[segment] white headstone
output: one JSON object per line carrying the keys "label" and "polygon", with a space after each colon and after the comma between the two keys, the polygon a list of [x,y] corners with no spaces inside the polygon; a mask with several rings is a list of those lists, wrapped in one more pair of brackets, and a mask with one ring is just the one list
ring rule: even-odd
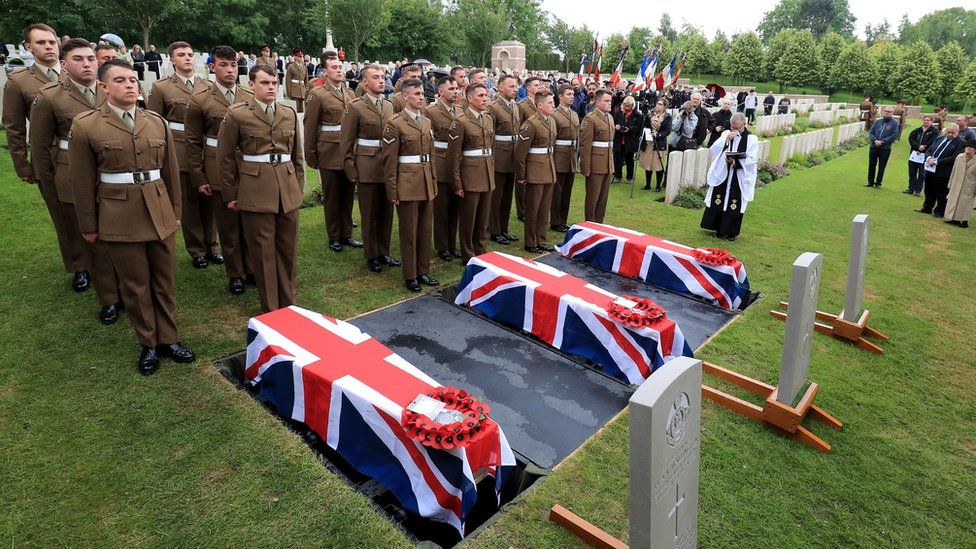
{"label": "white headstone", "polygon": [[708,170],[710,166],[711,154],[710,149],[703,147],[696,150],[696,160],[695,175],[693,183],[695,187],[703,187],[706,183]]}
{"label": "white headstone", "polygon": [[683,155],[681,151],[671,151],[668,156],[667,175],[665,198],[666,204],[671,204],[677,196],[680,189],[680,183],[683,166],[682,167]]}
{"label": "white headstone", "polygon": [[777,396],[778,401],[788,406],[793,406],[797,394],[806,381],[812,344],[823,257],[820,253],[805,252],[799,256],[793,264],[790,285],[789,304]]}
{"label": "white headstone", "polygon": [[696,166],[697,154],[695,149],[688,149],[683,152],[681,186],[688,186],[693,185],[696,171]]}
{"label": "white headstone", "polygon": [[857,322],[862,311],[862,302],[870,224],[870,217],[866,214],[860,214],[854,217],[850,248],[845,303],[842,318],[850,322]]}
{"label": "white headstone", "polygon": [[693,547],[697,546],[697,530],[701,432],[700,427],[702,370],[701,361],[686,357],[680,357],[670,361],[639,387],[629,401],[629,468],[630,490],[629,510],[630,524],[629,546],[635,549]]}

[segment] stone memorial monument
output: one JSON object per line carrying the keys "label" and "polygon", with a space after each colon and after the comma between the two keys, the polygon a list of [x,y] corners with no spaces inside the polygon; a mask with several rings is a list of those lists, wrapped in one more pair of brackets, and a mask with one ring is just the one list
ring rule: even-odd
{"label": "stone memorial monument", "polygon": [[806,382],[818,299],[823,256],[812,252],[805,252],[793,263],[790,287],[790,301],[793,305],[787,320],[777,396],[777,400],[784,405],[792,406],[799,391]]}
{"label": "stone memorial monument", "polygon": [[493,45],[491,53],[491,70],[499,69],[509,74],[516,70],[523,73],[526,69],[526,53],[524,43],[513,40],[499,42]]}

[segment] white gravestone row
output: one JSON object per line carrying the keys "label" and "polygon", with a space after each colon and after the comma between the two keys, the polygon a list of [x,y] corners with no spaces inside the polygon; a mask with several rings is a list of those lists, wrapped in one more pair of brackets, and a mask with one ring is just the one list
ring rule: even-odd
{"label": "white gravestone row", "polygon": [[665,199],[665,203],[671,204],[677,196],[682,187],[700,187],[704,185],[706,180],[708,169],[711,163],[710,150],[705,147],[683,151],[671,151],[668,156],[667,173],[667,181]]}
{"label": "white gravestone row", "polygon": [[764,162],[768,162],[770,153],[771,142],[768,140],[764,140],[758,142],[758,160],[760,163]]}
{"label": "white gravestone row", "polygon": [[789,305],[781,364],[781,369],[777,393],[777,401],[792,407],[800,390],[806,382],[809,363],[822,267],[823,255],[806,251],[793,264],[790,284]]}
{"label": "white gravestone row", "polygon": [[761,135],[767,133],[774,133],[781,128],[791,126],[795,123],[796,117],[795,113],[787,114],[776,114],[757,117],[756,122],[756,131]]}
{"label": "white gravestone row", "polygon": [[702,371],[702,361],[686,357],[679,357],[657,372],[633,394],[629,402],[629,477],[630,481],[629,518],[630,523],[629,546],[635,549],[668,548],[692,548],[697,546],[697,530],[701,433],[700,427]]}
{"label": "white gravestone row", "polygon": [[825,128],[821,129],[788,136],[784,137],[781,148],[779,162],[784,163],[794,156],[827,149],[831,147],[833,143],[833,128]]}
{"label": "white gravestone row", "polygon": [[854,138],[863,127],[863,123],[859,122],[856,122],[843,125],[837,127],[837,143],[838,145]]}

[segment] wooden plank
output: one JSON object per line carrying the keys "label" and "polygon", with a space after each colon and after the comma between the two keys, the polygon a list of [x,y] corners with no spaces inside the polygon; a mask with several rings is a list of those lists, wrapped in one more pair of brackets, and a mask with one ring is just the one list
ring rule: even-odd
{"label": "wooden plank", "polygon": [[628,545],[615,538],[556,503],[551,509],[549,519],[567,530],[586,544],[599,549],[627,549]]}
{"label": "wooden plank", "polygon": [[710,387],[706,385],[702,385],[702,396],[734,412],[747,417],[756,421],[763,422],[762,416],[763,412],[762,408],[746,401]]}
{"label": "wooden plank", "polygon": [[807,416],[811,419],[823,423],[832,428],[839,430],[843,424],[837,419],[818,406],[812,405]]}
{"label": "wooden plank", "polygon": [[765,398],[769,396],[775,389],[773,386],[708,362],[703,362],[703,372],[707,373],[714,376],[729,382],[749,392]]}

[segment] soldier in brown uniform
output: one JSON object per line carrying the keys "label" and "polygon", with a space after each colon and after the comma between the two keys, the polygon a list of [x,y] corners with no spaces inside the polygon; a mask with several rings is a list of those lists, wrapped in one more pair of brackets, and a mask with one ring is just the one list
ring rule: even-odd
{"label": "soldier in brown uniform", "polygon": [[294,304],[296,289],[297,247],[299,212],[305,185],[302,144],[296,112],[286,105],[276,103],[279,85],[275,69],[260,64],[249,71],[249,80],[255,95],[248,102],[230,105],[218,133],[217,155],[221,163],[222,193],[229,209],[241,212],[250,265],[254,271],[263,311],[269,311]]}
{"label": "soldier in brown uniform", "polygon": [[433,136],[430,120],[422,115],[424,101],[422,81],[411,78],[402,85],[401,90],[405,103],[404,110],[392,117],[386,125],[382,140],[382,157],[384,161],[385,189],[388,200],[396,206],[399,223],[400,248],[402,256],[404,281],[406,288],[413,292],[421,291],[420,285],[437,286],[439,282],[429,276],[433,203],[438,191],[434,155]]}
{"label": "soldier in brown uniform", "polygon": [[487,253],[488,227],[491,204],[491,193],[494,188],[494,178],[495,172],[492,146],[494,139],[493,122],[489,113],[486,109],[489,99],[486,85],[479,83],[470,83],[467,88],[465,101],[467,108],[460,119],[462,132],[460,162],[455,165],[452,181],[455,192],[460,191],[461,201],[460,232],[460,242],[462,254],[462,260],[465,264],[471,257]]}
{"label": "soldier in brown uniform", "polygon": [[612,145],[614,133],[614,123],[610,114],[612,98],[610,92],[598,89],[595,93],[595,108],[584,118],[580,127],[579,143],[581,171],[586,180],[586,189],[584,217],[586,221],[592,221],[602,223],[604,219],[613,167]]}
{"label": "soldier in brown uniform", "polygon": [[121,305],[115,271],[110,256],[102,243],[87,244],[79,231],[68,158],[69,134],[74,119],[103,105],[105,101],[105,93],[97,87],[95,54],[88,40],[76,38],[67,40],[62,46],[63,69],[66,73],[60,82],[50,83],[41,88],[34,103],[29,131],[32,148],[31,156],[33,172],[46,186],[55,188],[59,207],[75,229],[71,233],[72,247],[79,250],[78,262],[71,267],[75,271],[90,271],[101,308],[99,318],[103,324],[108,325],[117,322]]}
{"label": "soldier in brown uniform", "polygon": [[86,241],[104,243],[118,271],[126,310],[142,348],[137,364],[140,372],[148,376],[159,368],[159,357],[170,357],[182,364],[196,359],[191,350],[180,343],[174,316],[174,276],[175,264],[174,235],[180,224],[181,205],[179,171],[172,134],[161,116],[137,107],[138,81],[130,65],[122,60],[110,60],[98,69],[99,85],[107,94],[107,102],[102,108],[77,117],[72,125],[68,154],[79,227]]}
{"label": "soldier in brown uniform", "polygon": [[436,84],[438,98],[434,103],[426,107],[424,113],[430,120],[433,129],[438,187],[437,197],[434,203],[434,247],[439,258],[447,262],[455,257],[461,258],[461,253],[457,246],[458,221],[460,214],[460,197],[453,192],[452,181],[455,167],[460,160],[461,148],[460,138],[462,130],[459,118],[462,112],[456,104],[458,88],[455,78],[448,76],[439,78]]}
{"label": "soldier in brown uniform", "polygon": [[[524,85],[526,96],[518,105],[520,112],[520,119],[523,123],[528,120],[531,116],[537,112],[535,98],[536,94],[544,88],[541,79],[533,76],[526,79]],[[527,188],[516,184],[515,189],[515,199],[517,219],[524,222],[525,218],[525,205],[524,192]]]}
{"label": "soldier in brown uniform", "polygon": [[899,141],[907,119],[907,109],[905,108],[906,102],[902,99],[898,100],[893,112],[893,117],[899,124],[898,136],[895,139]]}
{"label": "soldier in brown uniform", "polygon": [[32,24],[26,28],[23,35],[25,47],[33,54],[35,62],[31,67],[10,73],[3,92],[2,122],[7,134],[7,145],[17,177],[30,184],[37,184],[54,226],[63,263],[67,272],[74,273],[73,288],[76,292],[86,291],[91,285],[90,276],[82,262],[82,247],[78,244],[76,227],[58,205],[56,189],[40,179],[39,175],[33,172],[28,156],[28,140],[27,123],[32,105],[41,87],[50,83],[59,81],[61,68],[59,61],[59,41],[54,30],[46,24]]}
{"label": "soldier in brown uniform", "polygon": [[573,185],[577,169],[578,143],[580,122],[577,113],[572,109],[575,93],[572,86],[565,84],[559,86],[557,96],[559,104],[553,115],[557,128],[557,138],[555,146],[555,158],[557,178],[553,191],[550,218],[550,229],[559,232],[566,232],[570,229],[567,223]]}
{"label": "soldier in brown uniform", "polygon": [[552,191],[556,178],[554,158],[554,147],[557,133],[556,124],[552,117],[555,107],[552,95],[548,90],[541,90],[535,96],[537,111],[521,125],[516,146],[516,180],[518,185],[524,186],[525,204],[525,220],[524,224],[525,250],[534,253],[553,250],[547,243],[546,233],[552,197]]}
{"label": "soldier in brown uniform", "polygon": [[864,122],[864,131],[869,131],[875,120],[875,108],[870,95],[865,95],[864,101],[859,105],[860,117],[861,121]]}
{"label": "soldier in brown uniform", "polygon": [[305,139],[305,156],[308,166],[319,171],[324,197],[324,214],[330,250],[340,252],[347,246],[362,248],[364,244],[352,238],[352,213],[355,194],[355,185],[349,181],[343,169],[343,159],[340,153],[340,133],[346,108],[355,98],[352,92],[343,83],[342,63],[334,52],[326,52],[321,59],[324,84],[312,90],[308,97],[308,111],[304,119]]}
{"label": "soldier in brown uniform", "polygon": [[306,96],[306,90],[308,82],[308,74],[304,60],[304,53],[300,50],[294,50],[295,62],[291,63],[286,70],[285,77],[287,97],[296,102],[296,110],[299,114],[304,112],[304,103]]}
{"label": "soldier in brown uniform", "polygon": [[343,159],[343,168],[350,181],[359,186],[358,194],[361,217],[365,259],[369,270],[376,273],[381,272],[383,266],[399,266],[400,262],[389,255],[392,227],[392,206],[386,195],[383,159],[380,153],[380,142],[386,124],[394,115],[392,104],[381,97],[385,84],[382,68],[377,65],[368,65],[363,68],[362,76],[367,92],[347,105],[340,134],[340,153]]}
{"label": "soldier in brown uniform", "polygon": [[[256,58],[255,66],[265,66],[270,68],[276,75],[277,80],[277,73],[274,61],[271,57],[269,45],[263,45],[260,49],[261,55]],[[302,58],[296,58],[295,61],[302,65]]]}
{"label": "soldier in brown uniform", "polygon": [[515,139],[521,124],[521,115],[515,99],[517,90],[515,77],[508,75],[501,75],[497,84],[498,91],[493,102],[489,104],[488,109],[494,124],[494,143],[493,148],[495,171],[495,187],[491,196],[491,210],[489,216],[489,227],[490,237],[493,242],[506,245],[519,239],[508,232],[515,181]]}
{"label": "soldier in brown uniform", "polygon": [[[487,73],[482,69],[476,68],[469,71],[466,76],[467,82],[464,93],[459,92],[459,105],[462,111],[466,111],[468,107],[466,97],[466,86],[473,84],[480,84],[487,87],[487,80],[488,82]],[[490,92],[489,94],[489,100],[490,98]]]}
{"label": "soldier in brown uniform", "polygon": [[418,79],[422,79],[422,71],[419,66],[411,64],[406,66],[401,69],[401,75],[394,86],[395,92],[389,97],[393,104],[394,112],[397,113],[403,110],[405,103],[401,91],[401,87],[404,82],[413,78]]}
{"label": "soldier in brown uniform", "polygon": [[226,274],[229,278],[228,289],[231,294],[238,295],[245,293],[244,278],[247,272],[247,256],[241,213],[227,208],[222,188],[221,161],[217,154],[218,133],[228,107],[232,104],[250,102],[253,97],[252,91],[238,84],[238,70],[235,51],[230,46],[217,46],[211,53],[210,71],[215,77],[214,84],[208,88],[197,92],[193,95],[185,116],[186,134],[186,156],[193,188],[200,194],[199,200],[209,200],[217,227]]}
{"label": "soldier in brown uniform", "polygon": [[189,43],[177,41],[171,44],[168,51],[175,70],[175,74],[154,82],[147,104],[147,109],[161,115],[167,122],[173,134],[180,171],[179,175],[182,187],[183,207],[182,227],[184,244],[191,258],[193,267],[200,269],[208,267],[208,263],[223,264],[224,258],[219,252],[211,200],[199,192],[190,175],[190,166],[186,154],[185,116],[194,94],[210,88],[209,80],[194,76],[193,51]]}

